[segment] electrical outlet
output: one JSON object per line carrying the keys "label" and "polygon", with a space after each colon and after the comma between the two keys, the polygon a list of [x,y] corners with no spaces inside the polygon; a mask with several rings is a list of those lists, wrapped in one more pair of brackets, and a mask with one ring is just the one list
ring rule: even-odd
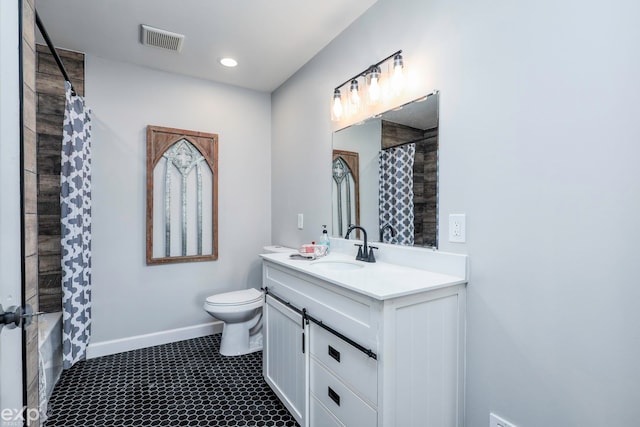
{"label": "electrical outlet", "polygon": [[490,413],[490,427],[517,427],[517,426],[492,413]]}
{"label": "electrical outlet", "polygon": [[297,216],[297,228],[300,230],[304,229],[303,228],[303,214],[301,213],[300,212]]}
{"label": "electrical outlet", "polygon": [[466,214],[449,214],[449,241],[452,242],[462,243],[466,242]]}

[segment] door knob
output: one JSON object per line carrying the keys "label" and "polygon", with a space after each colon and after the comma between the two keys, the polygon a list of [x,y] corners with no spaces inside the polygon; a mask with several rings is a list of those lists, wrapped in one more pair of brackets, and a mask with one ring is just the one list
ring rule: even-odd
{"label": "door knob", "polygon": [[34,312],[29,304],[24,307],[11,306],[5,312],[3,309],[1,304],[0,307],[0,331],[5,326],[9,329],[13,329],[20,326],[24,319],[24,326],[29,326],[34,316],[44,314],[44,312]]}

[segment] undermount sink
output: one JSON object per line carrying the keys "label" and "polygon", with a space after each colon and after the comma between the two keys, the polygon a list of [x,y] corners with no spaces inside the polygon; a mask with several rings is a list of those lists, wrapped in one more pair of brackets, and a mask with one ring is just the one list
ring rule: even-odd
{"label": "undermount sink", "polygon": [[320,269],[327,271],[351,271],[360,269],[364,267],[364,265],[353,261],[339,260],[328,260],[324,261],[318,261],[309,265],[315,268]]}

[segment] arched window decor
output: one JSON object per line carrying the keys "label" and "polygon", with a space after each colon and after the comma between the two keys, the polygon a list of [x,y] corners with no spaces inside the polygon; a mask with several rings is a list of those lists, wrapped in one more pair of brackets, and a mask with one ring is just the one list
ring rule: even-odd
{"label": "arched window decor", "polygon": [[345,234],[349,224],[360,224],[359,195],[359,158],[357,152],[341,150],[333,150],[332,177],[332,193],[334,210],[333,214],[334,233],[337,232],[341,237]]}
{"label": "arched window decor", "polygon": [[218,252],[217,241],[217,151],[218,135],[214,134],[155,126],[147,126],[147,264],[163,264],[167,263],[216,260]]}

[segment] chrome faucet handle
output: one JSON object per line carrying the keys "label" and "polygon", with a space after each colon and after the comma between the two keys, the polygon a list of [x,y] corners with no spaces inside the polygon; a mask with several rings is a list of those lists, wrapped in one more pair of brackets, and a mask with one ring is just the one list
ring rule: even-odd
{"label": "chrome faucet handle", "polygon": [[374,263],[376,262],[373,249],[377,250],[380,248],[373,246],[369,245],[369,252],[367,262]]}

